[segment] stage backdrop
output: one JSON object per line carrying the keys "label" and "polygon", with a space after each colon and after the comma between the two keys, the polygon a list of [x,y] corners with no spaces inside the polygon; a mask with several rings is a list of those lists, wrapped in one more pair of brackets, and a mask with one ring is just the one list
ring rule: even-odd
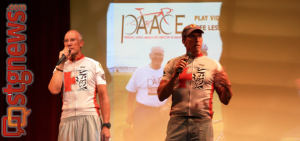
{"label": "stage backdrop", "polygon": [[[228,106],[222,106],[222,115],[224,131],[222,137],[217,140],[238,141],[271,141],[275,140],[286,141],[292,141],[299,140],[300,136],[300,93],[300,84],[299,80],[300,76],[300,50],[299,46],[300,42],[300,19],[299,10],[300,1],[288,0],[284,1],[280,0],[265,1],[255,0],[250,1],[246,0],[223,0],[218,2],[222,2],[219,21],[218,24],[222,42],[222,52],[220,62],[225,68],[232,82],[233,96]],[[159,2],[152,0],[115,0],[115,3],[154,3]],[[160,0],[159,3],[172,3],[176,2],[185,3],[196,2],[192,0],[188,1],[174,0]],[[197,0],[197,2],[216,2],[216,1]],[[123,39],[123,43],[131,39]],[[133,50],[126,50],[125,54]],[[148,51],[143,50],[140,54]],[[202,15],[196,11],[192,12]],[[125,20],[129,19],[131,17],[126,17]],[[122,35],[117,36],[118,40]],[[210,45],[207,50],[210,51]]]}
{"label": "stage backdrop", "polygon": [[[107,41],[108,53],[107,64],[114,76],[115,85],[119,85],[114,87],[115,94],[114,105],[115,120],[114,124],[119,127],[115,129],[115,139],[119,141],[124,140],[126,132],[125,130],[131,127],[125,122],[127,115],[127,100],[128,92],[125,87],[135,70],[141,67],[148,66],[151,61],[149,57],[152,47],[161,47],[164,51],[164,57],[161,66],[163,68],[169,60],[186,53],[186,49],[182,42],[181,33],[184,27],[190,24],[195,24],[200,26],[204,32],[203,37],[203,41],[202,52],[209,57],[209,58],[219,61],[222,51],[222,43],[219,30],[218,23],[220,15],[221,2],[205,2],[201,3],[119,3],[111,4],[108,11],[107,20]],[[213,99],[213,105],[212,105],[214,113],[213,117],[215,138],[219,138],[223,133],[223,127],[221,110],[221,105],[217,94],[214,92]],[[156,88],[158,87],[161,77],[147,78],[148,82],[148,92],[156,93]],[[149,100],[156,98],[158,101],[158,95],[148,96]],[[155,127],[154,125],[148,132],[152,132]],[[163,72],[157,75],[163,76]]]}

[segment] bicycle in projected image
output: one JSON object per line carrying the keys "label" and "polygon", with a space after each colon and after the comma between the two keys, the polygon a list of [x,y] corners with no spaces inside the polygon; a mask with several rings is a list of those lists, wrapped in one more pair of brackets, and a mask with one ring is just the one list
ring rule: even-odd
{"label": "bicycle in projected image", "polygon": [[[164,17],[166,16],[164,15],[167,15],[174,11],[173,9],[169,8],[161,8],[159,12],[158,12],[143,14],[142,11],[144,8],[134,8],[140,12],[140,16],[136,18],[137,19],[131,22],[127,23],[128,26],[128,24],[132,25],[136,25],[138,20],[139,19],[143,18],[144,20],[144,17],[152,15],[156,15],[156,17],[158,17],[162,16],[164,19],[164,23],[165,22],[168,26],[169,24],[165,18]],[[153,21],[153,19],[149,21],[146,20],[145,23],[148,28],[150,24],[150,23],[154,22]],[[135,21],[136,23],[136,24],[134,23]]]}

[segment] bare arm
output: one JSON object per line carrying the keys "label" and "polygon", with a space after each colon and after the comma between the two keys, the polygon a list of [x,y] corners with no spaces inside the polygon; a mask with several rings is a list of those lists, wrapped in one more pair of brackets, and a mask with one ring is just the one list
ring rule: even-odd
{"label": "bare arm", "polygon": [[[99,101],[101,109],[101,111],[103,119],[103,123],[108,123],[110,120],[110,108],[109,99],[107,93],[107,89],[105,84],[99,84],[98,86],[97,84],[97,89],[99,97]],[[105,126],[104,126],[101,132],[101,140],[107,140],[111,137],[109,129]]]}
{"label": "bare arm", "polygon": [[[52,94],[57,94],[61,91],[63,76],[63,72],[56,70],[53,75],[48,86],[48,88]],[[63,65],[63,63],[58,66],[56,67],[59,69],[63,70],[64,63]]]}
{"label": "bare arm", "polygon": [[167,81],[168,80],[161,80],[160,84],[157,90],[159,100],[162,101],[164,101],[166,99],[172,94],[174,86],[175,86],[175,81],[178,76],[172,76],[171,80]]}
{"label": "bare arm", "polygon": [[106,123],[110,121],[110,108],[109,99],[107,93],[107,89],[105,84],[99,84],[101,85],[97,85],[97,89],[99,97],[99,101],[101,109],[101,111],[103,118],[103,122]]}
{"label": "bare arm", "polygon": [[[53,75],[48,86],[49,91],[53,94],[58,94],[61,90],[63,78],[63,72],[56,70]],[[63,54],[68,54],[66,55],[67,59],[64,60],[60,65],[56,66],[58,69],[63,70],[64,66],[64,64],[66,61],[70,56],[67,48],[65,46],[64,50],[61,51],[59,55],[59,57],[60,59]]]}
{"label": "bare arm", "polygon": [[172,94],[174,86],[175,86],[175,82],[176,78],[180,75],[176,73],[179,68],[180,68],[184,69],[187,64],[187,62],[183,61],[188,59],[187,57],[183,57],[176,65],[175,69],[172,76],[171,75],[171,79],[169,81],[165,80],[161,80],[160,83],[160,84],[157,90],[159,100],[162,101],[166,99]]}
{"label": "bare arm", "polygon": [[130,126],[133,122],[133,118],[134,106],[135,101],[136,93],[130,92],[128,91],[127,107],[127,116],[126,121]]}
{"label": "bare arm", "polygon": [[219,85],[215,87],[216,90],[221,102],[226,105],[228,105],[231,98],[233,94],[232,92],[231,85],[231,84],[225,71],[220,71],[222,72],[217,72],[215,76],[215,82]]}
{"label": "bare arm", "polygon": [[217,93],[219,96],[220,100],[223,104],[228,105],[230,100],[232,96],[232,93],[231,86],[225,86],[223,87],[217,87],[215,88],[217,92]]}

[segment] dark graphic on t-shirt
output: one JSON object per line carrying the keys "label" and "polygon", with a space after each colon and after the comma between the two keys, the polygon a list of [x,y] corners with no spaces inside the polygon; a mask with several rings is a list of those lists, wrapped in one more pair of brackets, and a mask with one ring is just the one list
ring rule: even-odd
{"label": "dark graphic on t-shirt", "polygon": [[202,68],[197,68],[197,72],[194,74],[193,75],[193,79],[195,82],[195,88],[198,89],[203,89],[204,82],[206,69]]}
{"label": "dark graphic on t-shirt", "polygon": [[78,74],[80,75],[76,76],[76,82],[79,86],[80,87],[76,90],[81,91],[83,91],[88,90],[87,86],[88,70],[76,70],[80,73]]}

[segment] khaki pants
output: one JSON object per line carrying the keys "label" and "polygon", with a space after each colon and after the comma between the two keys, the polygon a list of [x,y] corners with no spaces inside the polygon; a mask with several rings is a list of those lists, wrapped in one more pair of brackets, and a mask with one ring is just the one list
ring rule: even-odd
{"label": "khaki pants", "polygon": [[167,136],[165,141],[213,141],[213,131],[212,120],[210,119],[202,119],[198,117],[194,117],[184,116],[182,117],[171,117],[168,124],[167,131]]}

